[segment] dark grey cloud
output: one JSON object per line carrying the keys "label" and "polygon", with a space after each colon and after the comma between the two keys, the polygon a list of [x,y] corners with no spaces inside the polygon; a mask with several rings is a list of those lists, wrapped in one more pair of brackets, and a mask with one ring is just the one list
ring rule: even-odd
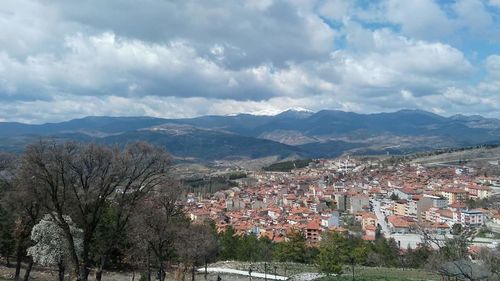
{"label": "dark grey cloud", "polygon": [[265,63],[280,65],[287,61],[299,61],[324,57],[331,51],[333,44],[333,31],[318,17],[288,1],[279,0],[259,5],[259,1],[159,1],[155,0],[139,1],[128,0],[124,1],[82,1],[79,5],[63,0],[45,2],[55,6],[66,22],[75,22],[94,32],[110,31],[121,37],[134,38],[154,43],[167,43],[172,40],[186,40],[199,51],[201,55],[210,55],[210,51],[215,44],[224,47],[227,66],[233,68],[253,66]]}

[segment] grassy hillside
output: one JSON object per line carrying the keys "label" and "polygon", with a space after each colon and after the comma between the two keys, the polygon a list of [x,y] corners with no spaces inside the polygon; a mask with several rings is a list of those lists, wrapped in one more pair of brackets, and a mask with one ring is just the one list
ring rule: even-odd
{"label": "grassy hillside", "polygon": [[309,159],[305,159],[303,160],[299,160],[287,161],[276,163],[273,164],[263,168],[263,170],[267,171],[280,172],[288,172],[296,168],[303,168],[307,166],[313,160]]}
{"label": "grassy hillside", "polygon": [[[415,269],[408,269],[392,268],[370,267],[355,267],[355,280],[360,281],[366,281],[370,280],[379,281],[402,281],[425,280],[440,280],[439,276],[433,273],[428,272],[423,270]],[[316,280],[321,281],[331,281],[335,280],[348,281],[352,280],[352,268],[346,267],[342,276],[336,277],[325,277]]]}

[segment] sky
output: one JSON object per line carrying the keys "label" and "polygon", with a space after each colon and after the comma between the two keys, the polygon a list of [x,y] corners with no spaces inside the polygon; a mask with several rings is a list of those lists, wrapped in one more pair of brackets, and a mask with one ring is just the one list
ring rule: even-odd
{"label": "sky", "polygon": [[356,0],[213,0],[209,1],[171,0],[96,0],[78,1],[56,0],[2,0],[0,7],[0,120],[33,123],[55,122],[87,116],[146,116],[176,118],[213,114],[222,115],[241,113],[272,114],[291,108],[303,108],[311,110],[333,109],[363,113],[395,111],[401,109],[421,109],[443,115],[466,114],[500,118],[500,0]]}

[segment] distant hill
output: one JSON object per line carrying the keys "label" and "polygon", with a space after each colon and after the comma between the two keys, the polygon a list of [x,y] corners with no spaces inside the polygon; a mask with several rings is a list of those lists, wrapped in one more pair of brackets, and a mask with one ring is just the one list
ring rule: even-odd
{"label": "distant hill", "polygon": [[289,110],[273,116],[264,116],[245,114],[230,116],[206,116],[184,119],[169,119],[146,117],[87,117],[64,122],[36,125],[8,122],[0,122],[0,150],[22,151],[26,144],[42,137],[50,137],[59,140],[93,141],[101,143],[123,145],[131,141],[144,140],[166,148],[177,157],[205,160],[227,159],[236,158],[241,159],[274,156],[281,158],[314,157],[334,157],[346,152],[354,154],[396,154],[436,149],[500,143],[500,120],[478,116],[470,116],[458,115],[447,117],[420,110],[404,110],[388,113],[362,114],[333,110],[323,110],[315,113],[301,110]]}
{"label": "distant hill", "polygon": [[267,140],[243,136],[237,134],[211,129],[202,129],[187,125],[177,125],[168,124],[148,129],[143,129],[97,139],[98,142],[109,144],[124,144],[135,141],[146,141],[152,144],[166,149],[175,156],[185,158],[196,158],[206,160],[213,160],[233,158],[235,159],[248,158],[257,158],[266,157],[270,155],[276,155],[284,158],[294,154],[298,157],[302,157],[307,154],[299,148],[280,143]]}

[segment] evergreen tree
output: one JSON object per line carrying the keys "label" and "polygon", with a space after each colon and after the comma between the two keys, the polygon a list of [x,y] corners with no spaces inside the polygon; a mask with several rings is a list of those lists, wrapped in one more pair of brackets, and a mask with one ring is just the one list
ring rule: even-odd
{"label": "evergreen tree", "polygon": [[323,238],[320,244],[318,256],[316,260],[316,265],[320,271],[327,274],[327,275],[334,274],[338,275],[342,273],[342,269],[343,265],[349,258],[349,249],[348,240],[342,235],[338,233],[327,233]]}
{"label": "evergreen tree", "polygon": [[301,263],[306,262],[306,240],[303,234],[299,232],[292,232],[288,237],[288,241],[277,244],[274,253],[274,257],[277,261],[284,262],[299,262]]}

